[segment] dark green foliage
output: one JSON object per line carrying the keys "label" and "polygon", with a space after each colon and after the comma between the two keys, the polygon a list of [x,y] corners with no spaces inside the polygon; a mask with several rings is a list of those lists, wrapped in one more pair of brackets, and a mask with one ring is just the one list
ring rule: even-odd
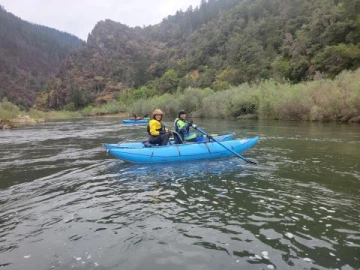
{"label": "dark green foliage", "polygon": [[355,69],[360,66],[360,47],[356,46],[352,44],[347,45],[345,44],[341,44],[334,46],[327,46],[324,50],[315,56],[314,61],[317,67],[321,71],[330,74],[333,78],[343,70],[348,69],[346,70],[351,70]]}
{"label": "dark green foliage", "polygon": [[177,87],[178,83],[178,76],[176,71],[172,69],[170,70],[168,70],[162,77],[159,82],[159,87],[158,85],[159,91],[160,93],[171,92],[176,92]]}
{"label": "dark green foliage", "polygon": [[68,106],[73,106],[74,109],[77,110],[84,107],[89,104],[89,96],[88,96],[86,91],[82,91],[79,87],[75,86],[72,86],[71,89],[70,95],[68,101]]}
{"label": "dark green foliage", "polygon": [[[333,72],[327,73],[325,69],[315,70],[313,65],[314,57],[324,50],[326,46],[332,46],[342,43],[351,43],[356,45],[360,42],[359,19],[354,11],[359,8],[358,1],[346,1],[316,0],[311,2],[296,0],[292,1],[286,0],[240,0],[227,2],[219,1],[202,1],[199,9],[189,9],[165,20],[154,31],[166,28],[166,38],[162,38],[168,45],[175,46],[177,40],[183,42],[179,56],[184,65],[173,65],[169,59],[170,65],[182,75],[179,86],[183,88],[189,86],[209,86],[217,88],[227,85],[236,85],[243,82],[249,82],[274,76],[284,78],[296,82],[311,79],[317,71],[322,71],[325,75],[334,76]],[[199,84],[191,84],[184,73],[188,73],[199,69],[199,78],[203,78],[205,74],[199,68],[206,65],[206,72],[215,74],[206,78],[212,78],[212,85],[207,80],[205,84],[199,79]],[[233,70],[234,76],[225,76],[227,79],[218,79],[225,70]],[[175,31],[175,20],[180,25],[180,29],[188,29],[185,31]],[[345,64],[333,70],[337,74],[345,68]],[[158,35],[150,35],[150,38],[158,39]],[[354,61],[353,67],[360,66]],[[183,18],[193,18],[187,21]],[[192,21],[191,27],[187,24]],[[198,15],[196,20],[194,15]]]}
{"label": "dark green foliage", "polygon": [[147,54],[143,54],[139,53],[134,58],[134,86],[137,87],[144,85],[150,78],[150,75],[148,70],[150,65],[150,58]]}

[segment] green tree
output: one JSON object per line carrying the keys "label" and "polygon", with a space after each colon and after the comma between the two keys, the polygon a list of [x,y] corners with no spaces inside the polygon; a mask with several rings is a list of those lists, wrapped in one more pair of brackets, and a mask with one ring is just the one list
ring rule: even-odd
{"label": "green tree", "polygon": [[320,71],[327,72],[332,77],[334,77],[342,71],[342,70],[347,69],[352,70],[360,67],[360,47],[352,44],[341,44],[334,46],[327,46],[323,52],[321,52],[314,57],[314,61],[316,66]]}
{"label": "green tree", "polygon": [[178,82],[179,82],[178,75],[176,71],[172,69],[171,69],[166,72],[165,73],[160,80],[159,86],[158,86],[161,93],[170,92],[174,92],[177,90]]}
{"label": "green tree", "polygon": [[274,71],[274,75],[277,79],[288,78],[289,78],[290,72],[290,64],[288,60],[281,56],[280,56],[276,58],[276,59],[271,65]]}

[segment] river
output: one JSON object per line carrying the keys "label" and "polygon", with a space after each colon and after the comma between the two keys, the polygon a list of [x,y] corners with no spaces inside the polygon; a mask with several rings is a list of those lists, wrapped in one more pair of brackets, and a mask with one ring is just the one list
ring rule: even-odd
{"label": "river", "polygon": [[[233,269],[360,269],[360,124],[234,120],[196,120],[196,124],[207,132],[235,132],[237,137],[259,136],[259,144],[241,155],[257,160],[257,165],[246,164],[238,158],[169,164],[142,165],[125,163],[107,154],[101,143],[114,143],[132,140],[142,140],[146,137],[145,126],[125,126],[119,119],[77,119],[51,122],[9,130],[0,131],[0,268],[22,270],[59,269]],[[171,126],[171,119],[165,123]]]}

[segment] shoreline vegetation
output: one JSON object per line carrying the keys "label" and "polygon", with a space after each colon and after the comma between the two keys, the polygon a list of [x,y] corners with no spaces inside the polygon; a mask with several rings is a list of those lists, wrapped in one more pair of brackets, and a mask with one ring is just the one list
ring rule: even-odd
{"label": "shoreline vegetation", "polygon": [[173,94],[166,93],[158,96],[146,97],[146,90],[143,95],[139,95],[137,90],[119,94],[118,99],[98,107],[88,106],[81,110],[75,111],[41,111],[33,108],[27,111],[21,109],[4,98],[0,103],[0,129],[12,128],[18,125],[36,124],[49,120],[89,117],[128,117],[134,111],[138,116],[150,113],[156,108],[160,108],[168,115],[176,115],[178,110],[184,109],[190,113],[192,117],[213,118],[246,118],[305,121],[331,121],[354,122],[360,123],[360,69],[353,71],[344,71],[332,80],[326,79],[304,82],[298,84],[280,83],[273,80],[265,80],[255,84],[243,84],[220,91],[215,91],[209,88],[202,89],[196,88],[188,88],[183,91],[178,91]]}

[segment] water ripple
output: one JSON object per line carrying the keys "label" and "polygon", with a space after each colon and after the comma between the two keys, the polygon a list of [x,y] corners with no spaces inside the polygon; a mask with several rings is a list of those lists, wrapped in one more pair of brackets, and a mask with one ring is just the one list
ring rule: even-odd
{"label": "water ripple", "polygon": [[[265,134],[257,149],[246,153],[260,161],[258,166],[247,165],[236,158],[214,161],[153,165],[131,165],[109,157],[100,146],[102,142],[141,138],[144,134],[142,127],[127,127],[116,121],[109,121],[115,126],[109,127],[109,122],[83,120],[61,122],[62,128],[54,124],[41,125],[42,137],[34,127],[21,133],[16,140],[7,132],[0,144],[1,161],[0,218],[0,267],[7,269],[241,269],[359,269],[360,228],[359,173],[358,164],[353,158],[356,153],[352,149],[342,150],[343,156],[337,156],[338,144],[353,144],[356,139],[336,138],[321,139],[310,136]],[[334,150],[322,148],[327,144],[334,145]],[[310,154],[304,153],[303,148],[314,150]],[[256,133],[249,127],[248,134]]]}

